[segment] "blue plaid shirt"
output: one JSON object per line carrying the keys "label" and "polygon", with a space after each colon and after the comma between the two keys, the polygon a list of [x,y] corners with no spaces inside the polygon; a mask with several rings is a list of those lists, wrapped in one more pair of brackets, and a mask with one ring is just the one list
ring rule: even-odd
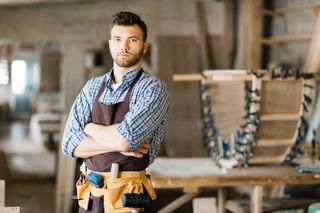
{"label": "blue plaid shirt", "polygon": [[[164,136],[165,127],[169,110],[169,100],[167,88],[163,82],[144,71],[132,90],[130,98],[129,111],[125,116],[123,121],[116,126],[119,133],[128,140],[130,151],[136,150],[144,141],[147,137],[151,139],[151,147],[149,151],[150,160],[148,164],[152,163],[156,156]],[[84,132],[85,125],[92,122],[92,111],[93,103],[103,83],[106,82],[106,87],[98,101],[106,105],[110,105],[123,101],[130,85],[138,73],[139,69],[136,69],[125,74],[121,85],[114,91],[112,86],[111,71],[102,76],[89,80],[79,94],[72,106],[62,140],[62,149],[65,155],[71,156],[74,150],[87,136]]]}

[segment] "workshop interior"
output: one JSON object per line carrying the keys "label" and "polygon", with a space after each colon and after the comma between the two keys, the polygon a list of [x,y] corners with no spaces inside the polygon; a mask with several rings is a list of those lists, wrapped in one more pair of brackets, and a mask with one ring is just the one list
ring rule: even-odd
{"label": "workshop interior", "polygon": [[[163,140],[155,160],[147,168],[141,180],[153,185],[157,199],[153,200],[146,194],[126,193],[121,197],[123,206],[132,207],[132,212],[142,212],[151,204],[151,212],[170,213],[260,213],[264,212],[307,213],[320,212],[320,0],[95,0],[0,0],[0,213],[74,213],[79,211],[76,183],[86,181],[95,188],[103,188],[103,178],[96,172],[83,176],[79,170],[84,160],[66,155],[62,152],[62,139],[72,104],[81,90],[90,79],[104,75],[114,66],[109,50],[109,24],[114,14],[120,11],[130,11],[139,15],[147,23],[149,48],[143,56],[142,66],[144,70],[164,82],[167,87],[170,101],[170,110]],[[111,167],[111,180],[117,179],[119,168],[116,164]]]}

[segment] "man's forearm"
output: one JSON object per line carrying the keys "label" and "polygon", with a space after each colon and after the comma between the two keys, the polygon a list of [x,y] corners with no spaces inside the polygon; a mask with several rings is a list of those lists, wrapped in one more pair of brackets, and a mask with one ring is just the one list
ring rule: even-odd
{"label": "man's forearm", "polygon": [[82,141],[75,149],[73,153],[74,158],[75,157],[82,158],[86,158],[101,154],[106,153],[111,151],[112,150],[108,150],[107,147],[104,146],[97,142],[92,138],[90,137],[88,137]]}
{"label": "man's forearm", "polygon": [[115,124],[113,125],[105,126],[92,123],[86,125],[84,130],[86,134],[93,138],[95,141],[105,147],[106,149],[116,151],[122,152],[126,152],[129,150],[129,146],[128,142],[118,131]]}

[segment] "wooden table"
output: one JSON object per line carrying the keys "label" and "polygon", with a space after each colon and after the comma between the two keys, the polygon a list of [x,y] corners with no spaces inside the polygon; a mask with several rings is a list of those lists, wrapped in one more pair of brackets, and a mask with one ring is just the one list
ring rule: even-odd
{"label": "wooden table", "polygon": [[224,198],[223,187],[248,186],[252,186],[252,191],[250,201],[250,208],[252,213],[258,213],[262,212],[262,206],[263,186],[268,186],[288,184],[294,185],[305,184],[320,184],[320,176],[311,174],[303,174],[296,171],[294,167],[276,166],[264,166],[244,168],[236,168],[224,171],[218,168],[210,158],[157,158],[153,164],[148,169],[153,184],[156,189],[177,188],[183,188],[185,193],[182,197],[160,210],[161,213],[170,212],[174,209],[177,208],[193,198],[200,192],[202,188],[218,187],[218,212],[224,212]]}

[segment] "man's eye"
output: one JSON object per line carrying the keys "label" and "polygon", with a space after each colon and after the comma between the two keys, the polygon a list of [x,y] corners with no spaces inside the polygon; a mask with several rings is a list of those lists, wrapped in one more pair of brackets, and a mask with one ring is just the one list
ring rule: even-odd
{"label": "man's eye", "polygon": [[122,40],[119,38],[114,38],[113,40],[116,42],[120,42]]}
{"label": "man's eye", "polygon": [[133,38],[132,38],[128,41],[133,42],[137,42],[137,39]]}

